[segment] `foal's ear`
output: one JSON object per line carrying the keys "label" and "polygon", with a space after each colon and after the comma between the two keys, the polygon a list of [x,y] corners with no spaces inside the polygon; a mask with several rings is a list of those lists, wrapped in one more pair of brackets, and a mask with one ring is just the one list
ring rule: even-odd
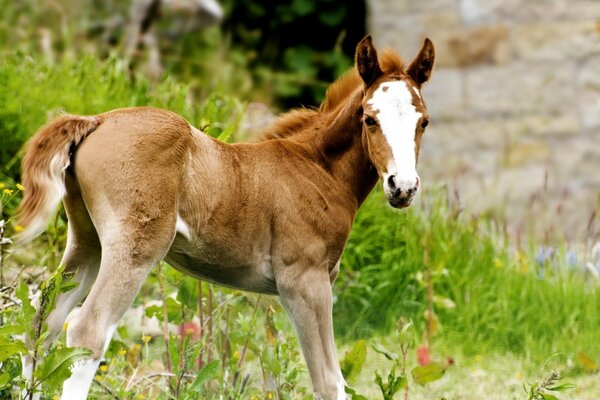
{"label": "foal's ear", "polygon": [[430,77],[434,62],[435,52],[433,44],[429,38],[426,38],[422,48],[415,59],[408,68],[407,72],[419,86],[428,81]]}
{"label": "foal's ear", "polygon": [[373,45],[371,36],[369,34],[358,43],[356,50],[356,65],[360,75],[367,87],[371,86],[383,73],[379,65],[376,48]]}

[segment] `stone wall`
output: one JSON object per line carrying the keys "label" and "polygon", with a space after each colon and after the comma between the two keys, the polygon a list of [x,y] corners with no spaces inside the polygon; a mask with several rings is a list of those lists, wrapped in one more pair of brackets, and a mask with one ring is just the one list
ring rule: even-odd
{"label": "stone wall", "polygon": [[600,211],[600,1],[584,0],[369,0],[368,26],[378,46],[396,48],[410,62],[426,36],[432,39],[436,48],[436,67],[430,83],[423,91],[431,116],[431,123],[423,141],[419,170],[424,182],[446,182],[468,208],[477,211],[492,208],[506,214],[514,231],[523,231],[533,223],[536,230],[550,235],[559,232],[571,240],[591,239],[599,232],[600,218],[591,216],[594,210]]}

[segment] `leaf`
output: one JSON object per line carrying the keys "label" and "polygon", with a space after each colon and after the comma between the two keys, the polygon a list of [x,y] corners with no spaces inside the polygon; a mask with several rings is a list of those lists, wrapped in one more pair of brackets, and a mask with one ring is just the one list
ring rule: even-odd
{"label": "leaf", "polygon": [[27,349],[25,345],[22,341],[17,340],[12,342],[7,336],[0,336],[0,362],[4,361],[10,357],[17,354],[23,354],[27,353]]}
{"label": "leaf", "polygon": [[596,372],[598,369],[598,365],[596,361],[592,358],[586,354],[580,351],[577,354],[577,359],[580,365],[585,371],[590,372]]}
{"label": "leaf", "polygon": [[218,140],[228,143],[232,134],[233,134],[235,130],[235,126],[233,125],[231,125],[224,129],[217,137]]}
{"label": "leaf", "polygon": [[540,392],[540,396],[545,400],[559,400],[558,397],[555,396],[551,394],[541,393]]}
{"label": "leaf", "polygon": [[21,310],[25,321],[31,323],[35,314],[35,308],[31,304],[29,297],[29,291],[28,287],[25,282],[21,280],[16,290],[16,295],[19,300],[21,300],[22,305],[21,306]]}
{"label": "leaf", "polygon": [[65,380],[71,376],[71,367],[75,362],[92,354],[90,350],[82,348],[76,348],[66,347],[52,350],[43,360],[36,369],[34,373],[34,376],[38,382],[43,382],[52,388],[58,388]]}
{"label": "leaf", "polygon": [[360,373],[366,360],[367,352],[367,345],[365,340],[360,340],[355,343],[353,347],[345,353],[344,359],[341,361],[340,365],[344,378],[348,381],[353,381]]}
{"label": "leaf", "polygon": [[385,348],[380,344],[376,343],[371,346],[374,351],[385,356],[388,360],[392,360],[393,361],[398,359],[398,354],[390,351]]}
{"label": "leaf", "polygon": [[176,299],[181,303],[193,310],[196,309],[198,300],[198,281],[194,279],[183,279],[179,285],[177,294]]}
{"label": "leaf", "polygon": [[345,390],[346,394],[350,394],[351,396],[351,400],[367,400],[369,399],[364,396],[359,394],[353,389],[347,386],[346,385]]}
{"label": "leaf", "polygon": [[10,379],[10,374],[7,372],[3,372],[5,373],[0,374],[0,389],[2,389],[9,385],[8,384]]}
{"label": "leaf", "polygon": [[562,391],[569,390],[577,388],[578,387],[574,384],[570,383],[564,383],[559,385],[547,388],[547,390],[552,391]]}
{"label": "leaf", "polygon": [[415,367],[412,371],[412,376],[414,381],[418,384],[424,386],[429,383],[438,380],[442,378],[447,368],[444,364],[437,362],[432,362],[428,365],[424,366],[419,366]]}
{"label": "leaf", "polygon": [[375,381],[378,385],[381,391],[384,400],[393,400],[395,394],[401,389],[405,387],[408,383],[406,377],[403,375],[395,376],[395,368],[391,369],[388,375],[387,382],[383,382],[382,378],[376,370],[375,373]]}
{"label": "leaf", "polygon": [[196,392],[200,390],[202,385],[210,380],[215,378],[218,371],[219,366],[220,362],[219,360],[213,360],[212,362],[204,366],[199,372],[190,388],[191,390]]}

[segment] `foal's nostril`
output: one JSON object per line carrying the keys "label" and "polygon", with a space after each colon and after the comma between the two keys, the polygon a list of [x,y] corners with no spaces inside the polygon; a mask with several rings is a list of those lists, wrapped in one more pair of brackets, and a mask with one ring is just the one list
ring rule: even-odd
{"label": "foal's nostril", "polygon": [[395,191],[396,189],[395,175],[390,175],[387,180],[389,189],[392,191]]}

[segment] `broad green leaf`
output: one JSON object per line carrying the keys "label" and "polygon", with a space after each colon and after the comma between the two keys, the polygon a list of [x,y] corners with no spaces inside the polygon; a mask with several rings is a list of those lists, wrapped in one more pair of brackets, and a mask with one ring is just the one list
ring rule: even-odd
{"label": "broad green leaf", "polygon": [[23,316],[25,321],[31,323],[34,317],[35,313],[35,308],[31,304],[29,297],[29,291],[28,287],[25,282],[21,280],[16,290],[16,295],[19,300],[21,300],[22,305],[21,308]]}
{"label": "broad green leaf", "polygon": [[214,360],[203,367],[199,372],[195,380],[191,386],[190,389],[197,392],[203,384],[216,377],[220,363],[220,360]]}
{"label": "broad green leaf", "polygon": [[426,366],[419,366],[415,367],[412,371],[412,376],[414,381],[418,384],[423,386],[431,382],[438,380],[442,378],[445,372],[447,367],[443,364],[438,362],[433,362]]}
{"label": "broad green leaf", "polygon": [[0,336],[0,362],[4,361],[8,358],[14,355],[19,354],[23,354],[27,353],[27,349],[25,345],[22,341],[17,340],[12,342],[7,336]]}
{"label": "broad green leaf", "polygon": [[347,381],[352,382],[357,378],[361,371],[365,362],[367,354],[367,345],[365,340],[358,340],[351,349],[346,352],[343,360],[341,361],[340,366],[344,377]]}
{"label": "broad green leaf", "polygon": [[10,380],[10,374],[7,372],[3,372],[5,373],[0,374],[0,389],[2,389],[9,385],[8,384]]}
{"label": "broad green leaf", "polygon": [[[167,297],[165,300],[167,311],[167,318],[169,322],[176,324],[182,323],[182,304],[178,301],[171,297]],[[160,321],[162,321],[164,317],[163,314],[163,305],[154,305],[146,308],[145,313],[149,318],[156,317]]]}
{"label": "broad green leaf", "polygon": [[58,388],[65,380],[71,376],[71,373],[70,369],[74,362],[92,354],[90,350],[82,348],[73,348],[67,347],[63,348],[55,349],[48,354],[35,370],[34,375],[38,382],[42,382],[51,387],[52,388]]}
{"label": "broad green leaf", "polygon": [[177,300],[189,308],[193,310],[197,309],[198,299],[198,281],[194,279],[183,279],[178,287],[177,297],[176,295]]}
{"label": "broad green leaf", "polygon": [[8,325],[0,327],[0,337],[5,336],[3,337],[7,337],[11,335],[15,335],[23,333],[25,330],[25,326],[24,328],[23,324],[16,323],[14,324]]}

